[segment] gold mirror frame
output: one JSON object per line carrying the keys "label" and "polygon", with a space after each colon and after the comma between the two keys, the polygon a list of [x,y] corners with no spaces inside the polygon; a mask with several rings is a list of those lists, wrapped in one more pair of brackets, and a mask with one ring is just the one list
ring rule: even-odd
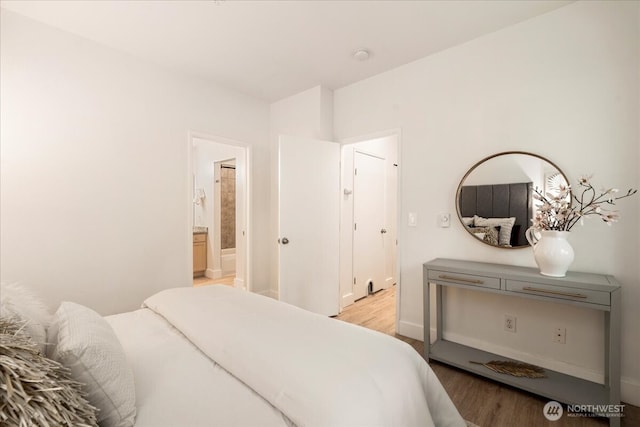
{"label": "gold mirror frame", "polygon": [[[480,237],[471,230],[464,222],[461,210],[461,195],[463,187],[465,187],[465,183],[473,173],[482,165],[487,166],[488,162],[501,156],[515,155],[532,157],[541,162],[541,168],[543,168],[541,179],[537,181],[543,186],[538,186],[532,182],[533,188],[539,187],[544,193],[547,184],[546,180],[553,175],[555,180],[557,178],[563,179],[568,186],[569,181],[563,171],[555,164],[546,158],[533,153],[522,151],[505,151],[486,157],[475,164],[469,169],[460,181],[456,193],[456,211],[460,223],[469,234],[475,239],[489,246],[504,249],[519,249],[529,247],[528,243],[515,246],[508,246],[490,243],[484,240],[484,236]],[[528,224],[517,224],[521,227],[524,227],[525,230],[531,226],[531,220],[535,207],[531,199],[531,215]],[[498,182],[494,184],[505,184],[502,182]],[[493,185],[488,183],[486,185]]]}

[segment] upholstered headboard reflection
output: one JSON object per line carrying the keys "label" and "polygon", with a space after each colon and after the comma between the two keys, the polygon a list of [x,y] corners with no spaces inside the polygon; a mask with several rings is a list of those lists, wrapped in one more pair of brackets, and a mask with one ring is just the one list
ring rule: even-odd
{"label": "upholstered headboard reflection", "polygon": [[516,218],[511,237],[511,246],[524,246],[528,245],[525,235],[526,230],[531,226],[531,220],[533,216],[532,199],[533,183],[522,183],[498,184],[490,185],[462,186],[459,201],[460,213],[462,217],[471,217],[475,215],[486,218],[507,218],[512,217]]}

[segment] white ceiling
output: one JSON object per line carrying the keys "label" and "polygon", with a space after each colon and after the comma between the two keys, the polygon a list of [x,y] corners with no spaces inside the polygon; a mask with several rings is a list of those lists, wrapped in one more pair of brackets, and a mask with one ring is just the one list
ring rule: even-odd
{"label": "white ceiling", "polygon": [[[266,101],[275,101],[318,85],[336,89],[483,35],[572,3],[560,0],[436,1],[236,1],[1,1],[2,7],[169,68],[208,79]],[[352,58],[353,53],[362,47],[371,51],[370,60],[361,62]]]}

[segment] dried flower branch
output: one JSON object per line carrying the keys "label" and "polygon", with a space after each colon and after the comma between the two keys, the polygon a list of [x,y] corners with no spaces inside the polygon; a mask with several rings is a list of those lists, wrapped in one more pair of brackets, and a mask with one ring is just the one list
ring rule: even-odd
{"label": "dried flower branch", "polygon": [[470,363],[475,364],[482,365],[493,371],[498,373],[511,375],[516,377],[535,378],[547,378],[543,368],[537,366],[522,362],[498,360],[493,360],[485,363],[470,361]]}
{"label": "dried flower branch", "polygon": [[[572,195],[570,186],[561,186],[556,193],[548,193],[544,194],[536,187],[534,197],[541,202],[533,219],[533,228],[539,230],[570,231],[578,222],[582,222],[585,217],[596,215],[610,226],[620,218],[618,211],[605,209],[605,205],[615,205],[615,201],[637,194],[637,189],[630,189],[623,196],[615,196],[620,191],[615,188],[603,189],[598,193],[591,183],[592,175],[582,175],[578,181],[578,185],[582,188],[582,193]],[[571,204],[572,198],[575,203]]]}

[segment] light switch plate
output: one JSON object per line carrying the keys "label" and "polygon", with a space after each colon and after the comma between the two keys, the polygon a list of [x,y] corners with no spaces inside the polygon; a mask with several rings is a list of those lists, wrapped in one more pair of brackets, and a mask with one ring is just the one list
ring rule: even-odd
{"label": "light switch plate", "polygon": [[417,225],[417,213],[413,212],[410,212],[408,215],[408,226],[412,227],[416,227]]}
{"label": "light switch plate", "polygon": [[438,223],[439,227],[443,228],[447,228],[450,227],[451,217],[450,213],[441,213],[439,214],[438,215]]}

